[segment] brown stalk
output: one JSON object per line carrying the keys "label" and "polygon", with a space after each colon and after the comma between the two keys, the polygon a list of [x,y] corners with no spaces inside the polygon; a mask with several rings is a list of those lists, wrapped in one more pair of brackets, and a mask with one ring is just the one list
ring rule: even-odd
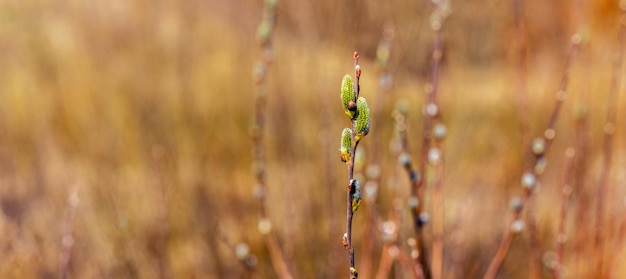
{"label": "brown stalk", "polygon": [[[544,157],[548,151],[552,141],[556,134],[555,126],[563,104],[565,100],[567,87],[568,87],[570,67],[579,49],[581,40],[580,36],[576,34],[572,37],[571,44],[571,48],[566,60],[564,71],[556,96],[556,101],[549,119],[547,127],[542,138],[543,144],[541,152],[536,152],[531,165],[525,173],[532,174],[534,180],[537,181],[539,177],[543,172],[541,164],[543,164]],[[509,248],[516,233],[517,233],[513,226],[516,222],[519,222],[524,206],[533,193],[533,187],[524,187],[523,193],[519,201],[518,205],[514,206],[513,214],[512,218],[495,254],[483,278],[488,279],[495,278],[508,253]]]}
{"label": "brown stalk", "polygon": [[78,196],[79,192],[79,186],[74,186],[69,196],[68,201],[68,205],[66,210],[65,219],[61,244],[61,251],[59,257],[59,266],[60,274],[59,278],[65,279],[69,277],[70,270],[71,268],[72,250],[75,241],[74,236],[74,225],[78,206],[80,201]]}
{"label": "brown stalk", "polygon": [[[412,254],[412,256],[416,262],[416,264],[421,270],[424,279],[432,279],[432,273],[428,259],[428,250],[425,243],[423,227],[427,219],[425,214],[423,211],[423,205],[424,187],[423,182],[425,178],[420,177],[420,175],[414,168],[411,162],[408,158],[409,150],[408,144],[406,141],[406,137],[404,137],[403,144],[404,156],[408,157],[404,160],[402,160],[403,165],[409,177],[411,188],[411,199],[409,203],[413,220],[413,225],[415,233],[415,250]],[[423,167],[425,170],[425,163],[420,163]],[[424,140],[422,148],[424,148]],[[425,145],[429,145],[427,141]],[[428,156],[426,155],[422,154],[422,156]],[[428,136],[424,136],[425,139]]]}
{"label": "brown stalk", "polygon": [[[426,162],[429,162],[434,168],[434,179],[432,195],[433,207],[433,232],[432,255],[431,270],[432,268],[432,278],[439,279],[443,277],[443,250],[444,208],[442,188],[444,165],[442,143],[445,136],[445,127],[442,123],[442,116],[438,98],[441,62],[443,55],[444,46],[443,29],[443,24],[449,13],[448,1],[441,0],[435,2],[435,10],[432,15],[431,26],[434,32],[433,49],[432,55],[430,85],[427,89],[427,102],[425,111],[424,130],[424,139],[422,145],[422,156],[420,164],[420,169],[423,176],[420,183],[422,184],[427,180],[426,175]],[[440,127],[440,133],[432,129],[436,127]],[[432,137],[434,133],[434,141]]]}
{"label": "brown stalk", "polygon": [[[522,139],[522,146],[530,146],[531,142],[530,127],[530,116],[527,81],[527,54],[526,25],[524,13],[524,0],[513,0],[515,28],[516,54],[517,54],[516,61],[517,79],[516,83],[517,99],[517,109],[521,135]],[[529,246],[530,250],[529,257],[530,278],[540,278],[540,273],[539,248],[536,229],[537,225],[535,215],[532,204],[528,205],[526,220],[528,221]],[[532,158],[532,153],[528,151],[524,153],[524,166],[529,165]]]}
{"label": "brown stalk", "polygon": [[251,130],[253,142],[254,172],[257,184],[256,194],[259,199],[259,212],[260,216],[259,225],[259,229],[264,238],[265,243],[268,249],[273,267],[279,278],[287,279],[293,277],[290,272],[284,256],[268,217],[267,192],[265,165],[264,135],[265,121],[266,93],[267,89],[266,82],[267,71],[270,66],[273,59],[272,54],[273,51],[271,39],[274,30],[276,17],[277,4],[275,0],[267,0],[265,3],[263,18],[257,33],[259,43],[261,47],[262,54],[254,70],[254,79],[256,84],[255,109],[255,117],[253,126]]}
{"label": "brown stalk", "polygon": [[[516,44],[517,60],[516,59],[517,73],[517,100],[519,124],[522,137],[522,146],[529,146],[531,142],[530,129],[530,120],[527,79],[527,50],[526,27],[524,12],[524,0],[513,0],[514,9]],[[525,162],[530,160],[530,153],[525,154]]]}
{"label": "brown stalk", "polygon": [[429,153],[432,147],[440,149],[441,142],[437,140],[433,143],[431,135],[433,126],[441,121],[438,102],[438,92],[441,60],[443,55],[443,37],[442,28],[449,11],[447,6],[448,1],[433,1],[435,8],[431,16],[431,27],[434,32],[433,47],[431,59],[431,74],[429,83],[426,89],[426,98],[424,110],[423,134],[419,164],[420,177],[413,169],[409,161],[405,164],[405,168],[409,174],[411,182],[411,195],[413,202],[411,210],[413,218],[417,253],[413,255],[422,269],[424,279],[441,278],[443,258],[443,246],[442,242],[443,226],[443,204],[441,192],[441,176],[443,172],[443,163],[441,162],[435,165],[435,180],[433,192],[433,210],[434,214],[433,229],[433,249],[432,268],[428,261],[425,245],[423,227],[425,223],[423,209],[423,200],[425,184],[427,177],[426,167],[429,160]]}
{"label": "brown stalk", "polygon": [[[401,152],[399,156],[399,160],[406,171],[410,182],[411,195],[409,203],[412,216],[415,233],[415,245],[412,245],[414,250],[411,254],[415,261],[417,267],[421,274],[420,278],[432,278],[432,274],[428,258],[428,251],[425,242],[423,229],[426,219],[423,214],[422,209],[422,203],[420,197],[423,197],[423,187],[419,187],[420,176],[413,166],[410,157],[410,150],[408,142],[406,117],[406,109],[400,108],[393,113],[396,129],[401,148]],[[421,188],[420,192],[417,191]]]}
{"label": "brown stalk", "polygon": [[[370,154],[372,158],[366,174],[368,177],[368,181],[365,186],[367,189],[364,201],[366,203],[365,212],[365,227],[363,239],[363,250],[361,274],[364,278],[370,278],[372,271],[375,226],[379,218],[376,206],[377,193],[380,182],[380,149],[384,148],[380,145],[380,133],[375,133],[371,136],[372,141]],[[374,126],[381,122],[381,114],[384,97],[391,87],[391,78],[387,67],[391,45],[394,34],[394,30],[392,25],[388,23],[384,27],[383,36],[378,46],[377,55],[379,70],[379,86],[377,96],[372,115],[372,121]]]}
{"label": "brown stalk", "polygon": [[604,264],[605,242],[608,237],[607,231],[611,226],[605,225],[605,214],[607,198],[607,191],[611,191],[609,183],[611,168],[613,149],[614,134],[616,126],[617,106],[621,81],[622,58],[623,54],[624,40],[626,36],[626,6],[620,5],[622,14],[620,18],[620,25],[618,37],[618,47],[613,58],[613,70],[608,100],[608,105],[604,129],[603,148],[603,165],[597,190],[597,195],[595,224],[594,247],[593,255],[595,260],[594,263],[594,274],[600,278],[604,278],[605,267]]}
{"label": "brown stalk", "polygon": [[[624,247],[624,243],[626,239],[626,220],[622,220],[622,223],[621,223],[617,233],[617,237],[616,244],[615,243],[616,250],[613,255],[619,255],[622,251]],[[618,267],[617,260],[620,258],[616,256],[612,257],[610,257],[608,266],[606,274],[607,278],[615,278],[612,276],[614,270],[617,265]]]}
{"label": "brown stalk", "polygon": [[[574,177],[572,187],[575,194],[572,203],[576,205],[574,214],[577,220],[581,224],[591,224],[590,218],[593,211],[591,207],[591,203],[593,195],[593,191],[590,187],[587,176],[588,170],[588,160],[590,144],[589,121],[589,114],[587,111],[591,103],[590,85],[591,73],[591,54],[588,47],[589,43],[586,39],[581,47],[579,62],[580,74],[579,79],[581,82],[579,89],[575,119],[575,145],[576,155],[574,159],[573,168]],[[590,255],[589,247],[592,241],[588,241],[590,236],[589,229],[585,227],[572,232],[572,241],[573,255]],[[577,0],[575,6],[574,21],[580,24],[579,29],[581,33],[585,32],[589,28],[588,17],[589,6],[587,0]],[[576,256],[573,263],[574,273],[583,278],[588,278],[591,264],[588,260],[586,256]]]}
{"label": "brown stalk", "polygon": [[[385,243],[382,250],[378,270],[375,278],[380,279],[388,278],[393,264],[396,260],[407,267],[406,262],[403,262],[403,259],[407,259],[400,248],[398,238],[403,208],[403,203],[402,199],[396,197],[393,201],[389,220],[383,223],[382,227],[383,239]],[[417,273],[418,271],[413,264],[408,261],[409,269],[414,278],[419,278]]]}
{"label": "brown stalk", "polygon": [[[354,175],[354,168],[356,153],[356,151],[359,141],[356,140],[356,119],[351,119],[352,124],[351,127],[352,133],[350,159],[348,162],[348,168],[349,172],[348,176],[347,199],[347,209],[346,230],[346,234],[344,240],[344,246],[348,253],[349,258],[350,278],[355,279],[358,277],[355,266],[354,249],[352,245],[352,223],[354,212],[352,208],[352,191]],[[361,71],[358,60],[359,60],[359,56],[358,52],[354,52],[353,57],[355,69],[354,99],[357,100],[360,92],[360,87],[359,83]]]}
{"label": "brown stalk", "polygon": [[379,263],[378,270],[375,277],[374,278],[378,279],[382,279],[389,278],[389,275],[391,271],[392,265],[394,260],[391,254],[392,249],[398,249],[397,245],[387,244],[385,244],[382,249],[381,253],[381,257]]}
{"label": "brown stalk", "polygon": [[567,217],[570,201],[572,191],[571,182],[575,152],[574,148],[567,148],[565,152],[566,158],[563,180],[562,193],[562,197],[557,236],[556,251],[556,256],[554,266],[552,266],[553,278],[557,279],[561,278],[562,265],[564,254],[564,248],[567,237],[565,230],[566,230]]}
{"label": "brown stalk", "polygon": [[250,252],[249,246],[245,243],[234,243],[228,238],[228,234],[224,232],[223,229],[217,221],[215,224],[215,238],[220,242],[227,247],[227,250],[232,252],[235,256],[243,268],[245,273],[245,278],[259,278],[258,274],[256,272],[258,258],[254,254]]}
{"label": "brown stalk", "polygon": [[439,160],[435,164],[435,177],[432,194],[433,206],[433,252],[432,260],[433,278],[443,278],[443,242],[444,220],[444,206],[442,189],[444,166],[443,152],[441,140],[436,140],[434,147],[441,152]]}

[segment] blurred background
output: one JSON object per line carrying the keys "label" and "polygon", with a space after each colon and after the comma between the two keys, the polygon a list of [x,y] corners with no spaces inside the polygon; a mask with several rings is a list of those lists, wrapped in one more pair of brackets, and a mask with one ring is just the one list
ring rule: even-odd
{"label": "blurred background", "polygon": [[[0,2],[0,256],[0,278],[60,278],[64,270],[73,278],[277,278],[258,230],[258,203],[253,194],[252,143],[248,133],[254,112],[255,87],[250,74],[261,52],[256,40],[256,29],[261,20],[263,1],[238,0],[136,1],[117,0],[67,1],[32,0]],[[361,53],[361,94],[374,106],[378,89],[376,49],[387,21],[396,27],[388,66],[394,85],[384,97],[381,116],[361,144],[365,157],[375,148],[382,155],[382,174],[377,209],[383,219],[388,217],[394,194],[406,201],[409,191],[408,180],[388,146],[394,135],[392,111],[399,100],[408,106],[408,133],[414,159],[419,155],[425,86],[430,74],[430,55],[433,35],[428,18],[434,7],[427,1],[374,1],[285,0],[280,2],[274,38],[275,59],[268,74],[266,143],[269,216],[295,278],[338,278],[347,276],[347,256],[341,244],[345,223],[345,187],[348,172],[337,152],[341,130],[349,124],[338,99],[342,75],[353,72],[352,51]],[[444,25],[445,46],[441,79],[441,111],[449,133],[444,143],[444,278],[479,278],[483,275],[510,220],[509,199],[520,194],[525,152],[518,120],[516,86],[518,80],[513,1],[480,0],[450,2],[452,13]],[[530,136],[542,136],[563,72],[572,34],[579,31],[585,41],[572,65],[568,96],[557,124],[556,139],[547,155],[548,164],[531,204],[541,276],[547,277],[555,248],[566,147],[576,147],[575,181],[568,219],[564,269],[566,278],[591,278],[596,189],[602,168],[602,138],[620,17],[617,1],[528,1],[524,5],[527,33]],[[625,259],[617,229],[624,223],[626,170],[624,97],[619,100],[607,212],[606,254],[617,264]],[[523,232],[515,239],[499,278],[529,278],[529,235]],[[258,261],[252,272],[239,262],[232,248],[239,243],[247,243]],[[361,263],[364,209],[356,213],[353,227],[357,270]],[[401,249],[408,252],[405,240],[413,235],[407,209],[400,230]],[[373,235],[375,269],[382,246],[380,233]],[[626,267],[615,266],[614,278],[626,277]],[[380,146],[372,146],[371,134],[379,136]],[[402,269],[394,269],[392,276],[404,278]],[[426,238],[430,242],[430,227],[426,226]]]}

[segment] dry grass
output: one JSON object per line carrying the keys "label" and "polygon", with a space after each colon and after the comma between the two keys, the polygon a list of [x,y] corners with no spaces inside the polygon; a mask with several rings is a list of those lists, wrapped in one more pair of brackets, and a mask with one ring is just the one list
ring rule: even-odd
{"label": "dry grass", "polygon": [[[246,274],[227,244],[217,238],[218,228],[231,243],[248,242],[259,259],[256,274],[263,279],[276,277],[257,228],[257,203],[252,194],[254,179],[249,170],[252,160],[248,128],[253,112],[253,84],[249,73],[259,53],[255,44],[256,27],[260,19],[261,1],[71,1],[30,1],[0,3],[0,236],[0,273],[2,278],[57,278],[69,197],[74,187],[78,187],[80,200],[74,221],[69,278],[236,278]],[[384,21],[393,19],[396,30],[389,70],[394,74],[394,86],[385,100],[382,115],[390,116],[396,101],[403,98],[409,105],[409,139],[413,148],[419,146],[423,89],[428,76],[431,35],[427,28],[430,5],[425,1],[398,1],[383,5],[375,1],[360,1],[353,7],[349,1],[282,1],[274,44],[277,56],[268,76],[267,161],[269,213],[281,242],[287,244],[300,278],[338,278],[346,275],[344,261],[341,240],[344,212],[345,170],[337,151],[340,131],[345,124],[338,99],[341,76],[352,71],[351,52],[359,50],[363,72],[361,94],[373,102],[377,88],[374,57]],[[453,13],[445,30],[446,46],[440,92],[448,133],[445,143],[444,222],[444,278],[478,278],[484,273],[506,225],[509,199],[521,193],[519,186],[523,157],[515,100],[512,4],[506,1],[452,2]],[[595,1],[590,11],[591,44],[584,50],[592,57],[588,70],[575,62],[568,96],[538,193],[533,196],[541,253],[548,254],[555,249],[565,148],[575,144],[575,118],[582,109],[588,112],[591,143],[587,158],[589,187],[595,189],[602,168],[602,132],[611,74],[611,56],[616,44],[618,12],[613,1]],[[528,1],[530,133],[540,135],[550,113],[573,26],[572,8],[563,1]],[[615,229],[623,222],[626,173],[624,99],[619,104],[612,171],[609,183],[613,188],[606,211]],[[569,235],[583,234],[585,251],[574,251],[574,242],[565,244],[563,278],[573,278],[591,266],[574,267],[574,263],[590,262],[591,222],[581,224],[572,209],[566,228]],[[500,278],[528,278],[528,246],[524,235],[515,239]],[[391,206],[389,177],[400,167],[387,149],[382,152],[383,172],[378,208],[386,214]],[[386,144],[393,135],[393,120],[387,116],[371,129]],[[355,215],[354,238],[358,270],[364,218],[361,210]],[[408,181],[403,175],[396,187],[403,198],[409,197]],[[401,240],[413,234],[409,222],[402,223]],[[581,197],[574,188],[571,205],[576,208]],[[605,253],[624,259],[618,247]],[[625,275],[626,268],[615,267],[616,279]],[[591,88],[589,102],[581,95],[584,88]],[[367,139],[361,143],[366,151],[370,144]]]}

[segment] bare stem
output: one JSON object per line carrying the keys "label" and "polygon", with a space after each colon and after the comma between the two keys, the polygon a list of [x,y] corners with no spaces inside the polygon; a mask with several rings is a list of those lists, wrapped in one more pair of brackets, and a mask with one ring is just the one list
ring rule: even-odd
{"label": "bare stem", "polygon": [[[522,146],[530,146],[531,142],[530,125],[530,115],[527,84],[527,56],[526,23],[524,13],[524,0],[513,0],[515,28],[517,79],[517,109],[522,141]],[[529,229],[529,240],[528,242],[530,251],[529,258],[530,278],[540,278],[540,273],[539,251],[536,228],[537,227],[535,214],[531,204],[529,204],[526,217]],[[533,155],[530,150],[524,151],[524,166],[529,165]]]}
{"label": "bare stem", "polygon": [[[372,193],[363,197],[366,204],[365,213],[365,226],[363,240],[363,254],[361,262],[361,274],[363,278],[371,278],[373,257],[375,225],[379,218],[376,206],[377,193],[380,182],[380,154],[379,150],[383,148],[380,143],[380,133],[374,133],[372,136],[372,141],[370,150],[371,160],[366,173],[368,180],[365,186],[373,189],[368,188],[367,193]],[[382,38],[379,44],[377,52],[377,56],[379,68],[379,86],[376,101],[374,105],[372,116],[372,121],[374,126],[380,123],[382,107],[384,97],[390,88],[391,84],[391,78],[387,66],[389,59],[391,44],[394,34],[393,26],[388,22],[384,29]]]}
{"label": "bare stem", "polygon": [[410,150],[408,142],[406,116],[405,111],[400,109],[394,113],[395,123],[402,151],[399,159],[407,173],[410,183],[411,195],[409,204],[413,220],[413,225],[415,233],[415,243],[414,248],[415,250],[412,254],[416,265],[422,274],[423,278],[432,278],[432,274],[428,258],[428,251],[425,244],[423,229],[425,222],[422,213],[423,208],[421,200],[423,196],[423,188],[418,184],[421,179],[419,174],[414,168],[410,159]]}
{"label": "bare stem", "polygon": [[620,27],[618,37],[618,47],[613,58],[613,70],[608,100],[608,105],[604,129],[603,150],[603,165],[597,190],[596,215],[594,242],[594,274],[600,278],[603,278],[605,268],[604,263],[605,241],[608,236],[607,231],[607,226],[605,223],[605,212],[607,192],[611,190],[609,184],[613,150],[614,133],[616,128],[615,124],[617,112],[618,95],[621,83],[621,75],[624,40],[626,36],[626,28],[625,24],[626,16],[626,12],[622,9],[622,15],[620,19]]}
{"label": "bare stem", "polygon": [[[526,28],[526,24],[524,14],[524,0],[513,0],[514,7],[516,39],[517,63],[517,95],[518,115],[523,146],[529,146],[531,141],[530,132],[530,121],[527,81],[527,51]],[[524,157],[528,157],[529,153]]]}
{"label": "bare stem", "polygon": [[250,252],[249,246],[245,243],[234,243],[228,238],[229,234],[224,231],[218,221],[213,225],[215,225],[214,235],[217,241],[218,241],[228,248],[226,249],[232,252],[239,262],[243,268],[245,273],[245,278],[259,278],[258,274],[256,273],[257,263],[257,258],[254,254]]}
{"label": "bare stem", "polygon": [[[358,275],[355,266],[354,249],[352,245],[352,222],[354,213],[352,206],[352,191],[354,175],[354,167],[357,147],[359,142],[356,139],[357,132],[356,129],[356,119],[351,119],[352,138],[351,139],[352,144],[351,150],[351,154],[348,166],[349,173],[348,177],[347,198],[347,211],[346,234],[346,248],[348,252],[349,260],[350,279],[356,279]],[[359,80],[361,72],[358,60],[359,60],[359,56],[358,52],[354,52],[353,59],[354,59],[355,73],[354,100],[357,100],[360,92]]]}
{"label": "bare stem", "polygon": [[[443,277],[443,252],[444,206],[442,189],[444,165],[443,146],[443,140],[445,136],[445,127],[442,123],[442,116],[438,98],[441,62],[443,56],[444,42],[442,27],[445,20],[449,13],[447,1],[437,1],[433,16],[434,20],[430,24],[435,33],[432,56],[430,85],[427,91],[427,104],[425,116],[424,142],[431,141],[430,145],[423,143],[422,158],[422,166],[421,171],[424,176],[423,181],[426,180],[426,174],[425,163],[428,162],[434,167],[434,178],[432,195],[433,207],[433,232],[432,255],[432,278],[439,279]],[[437,127],[438,131],[433,131]]]}
{"label": "bare stem", "polygon": [[264,130],[265,126],[266,90],[267,92],[266,81],[267,72],[273,59],[273,51],[271,38],[273,33],[276,20],[277,1],[271,1],[267,0],[265,4],[263,19],[258,29],[257,38],[262,50],[262,55],[254,69],[253,73],[256,84],[255,109],[255,119],[251,132],[253,141],[254,171],[257,184],[256,192],[259,199],[259,212],[260,216],[259,229],[264,238],[267,247],[269,252],[273,267],[279,278],[288,279],[292,277],[276,236],[271,226],[268,215],[266,174],[265,169]]}
{"label": "bare stem", "polygon": [[563,259],[565,242],[567,238],[566,235],[566,226],[567,216],[572,189],[571,184],[571,178],[573,169],[573,164],[575,153],[574,148],[568,148],[565,153],[566,157],[565,167],[563,179],[562,195],[561,208],[557,235],[556,252],[556,256],[555,263],[553,267],[553,278],[557,279],[561,278],[562,265]]}
{"label": "bare stem", "polygon": [[491,279],[495,278],[508,253],[512,241],[517,231],[513,226],[515,222],[520,222],[520,218],[527,200],[532,196],[534,184],[542,173],[545,166],[541,166],[543,160],[545,155],[548,151],[552,141],[556,134],[555,128],[562,105],[565,100],[568,83],[571,64],[579,49],[580,45],[580,37],[576,35],[572,37],[571,49],[567,57],[564,69],[564,73],[557,92],[555,104],[542,139],[543,145],[540,152],[535,152],[534,160],[532,160],[532,164],[526,172],[526,174],[532,175],[532,185],[525,185],[522,197],[518,200],[518,204],[513,207],[513,215],[494,257],[490,263],[484,279]]}
{"label": "bare stem", "polygon": [[[399,245],[398,238],[403,208],[403,200],[397,197],[395,197],[392,203],[389,220],[383,223],[382,229],[384,245],[382,250],[379,264],[379,268],[376,274],[377,279],[389,278],[389,274],[395,260],[401,261],[400,257],[405,257]],[[414,275],[413,278],[418,278],[416,274],[417,271],[414,264],[409,264],[410,274]]]}
{"label": "bare stem", "polygon": [[64,279],[69,277],[72,252],[72,248],[74,243],[74,226],[77,210],[79,203],[79,199],[78,195],[79,191],[79,186],[74,186],[69,196],[64,225],[63,234],[61,242],[60,263],[59,261],[60,278]]}
{"label": "bare stem", "polygon": [[[581,85],[579,89],[575,119],[575,145],[576,155],[574,159],[574,175],[572,187],[575,194],[572,203],[576,205],[574,214],[578,223],[583,224],[593,224],[590,220],[593,211],[591,202],[593,201],[594,192],[588,182],[588,162],[590,147],[590,135],[589,131],[590,123],[590,119],[588,109],[591,103],[591,54],[585,42],[581,47],[579,62],[580,76]],[[590,255],[589,247],[594,243],[588,240],[590,233],[588,228],[576,230],[572,235],[572,255],[584,255],[583,257],[575,256],[572,265],[574,274],[582,278],[590,278],[590,268],[594,263],[588,260],[586,255]],[[578,0],[575,5],[574,22],[579,22],[579,30],[584,33],[589,27],[589,1],[585,0]]]}

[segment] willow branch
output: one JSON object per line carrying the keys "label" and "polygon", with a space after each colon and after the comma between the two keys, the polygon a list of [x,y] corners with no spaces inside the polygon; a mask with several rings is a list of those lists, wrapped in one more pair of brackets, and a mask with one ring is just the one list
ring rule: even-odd
{"label": "willow branch", "polygon": [[625,28],[626,13],[624,4],[620,4],[622,10],[622,14],[620,20],[620,27],[618,37],[618,47],[613,58],[613,70],[609,94],[607,100],[608,104],[604,128],[603,149],[603,165],[597,190],[597,194],[594,242],[594,274],[602,279],[605,271],[605,262],[604,257],[605,241],[608,236],[607,231],[607,226],[605,223],[605,216],[607,193],[609,187],[613,150],[614,135],[616,127],[615,122],[616,122],[618,97],[621,83],[624,40],[626,36],[626,26]]}
{"label": "willow branch", "polygon": [[573,148],[568,148],[565,153],[566,157],[565,167],[563,176],[562,197],[558,228],[556,248],[556,256],[554,265],[552,268],[553,274],[553,278],[557,279],[561,278],[562,264],[563,260],[565,243],[567,238],[566,233],[566,228],[567,218],[571,194],[572,192],[571,181],[575,152]]}
{"label": "willow branch", "polygon": [[[374,133],[372,136],[372,142],[370,150],[371,160],[369,165],[366,170],[366,175],[368,180],[365,186],[365,192],[364,201],[366,205],[365,211],[366,215],[365,220],[365,229],[363,237],[363,252],[361,268],[361,275],[365,278],[370,278],[372,273],[375,225],[379,222],[379,217],[376,206],[377,194],[380,182],[381,173],[380,160],[380,150],[384,148],[380,145],[380,133]],[[377,60],[379,68],[379,86],[375,103],[373,108],[372,121],[374,126],[381,122],[381,115],[384,98],[391,86],[391,76],[388,70],[391,42],[394,36],[394,30],[391,24],[387,23],[384,28],[383,35],[377,50]]]}
{"label": "willow branch", "polygon": [[289,279],[293,277],[289,269],[268,216],[267,187],[265,165],[264,134],[265,127],[266,99],[267,90],[266,81],[267,72],[273,59],[273,51],[271,38],[274,30],[276,20],[277,0],[267,0],[265,4],[262,22],[260,23],[257,34],[257,39],[262,51],[262,55],[254,69],[253,73],[256,85],[255,108],[255,118],[251,133],[253,141],[253,152],[254,158],[253,169],[257,184],[255,191],[259,200],[259,210],[260,218],[258,227],[260,232],[264,237],[265,243],[268,249],[273,267],[279,278],[285,279]]}
{"label": "willow branch", "polygon": [[78,207],[79,203],[79,186],[74,186],[69,196],[64,225],[63,234],[61,242],[60,263],[59,261],[60,278],[69,278],[70,269],[71,265],[72,254],[72,250],[74,243],[74,225]]}
{"label": "willow branch", "polygon": [[520,218],[527,200],[531,197],[538,178],[545,169],[545,161],[544,157],[548,150],[556,134],[555,128],[563,103],[566,98],[566,91],[568,86],[570,67],[579,49],[581,41],[581,37],[577,34],[572,37],[571,44],[571,48],[567,57],[562,78],[556,96],[555,103],[546,128],[542,137],[535,139],[531,144],[530,148],[535,155],[532,161],[532,164],[522,177],[522,184],[524,188],[522,196],[512,204],[513,214],[510,222],[495,254],[489,265],[487,272],[483,278],[487,279],[491,279],[495,278],[499,270],[507,255],[514,236],[523,229],[523,223]]}

